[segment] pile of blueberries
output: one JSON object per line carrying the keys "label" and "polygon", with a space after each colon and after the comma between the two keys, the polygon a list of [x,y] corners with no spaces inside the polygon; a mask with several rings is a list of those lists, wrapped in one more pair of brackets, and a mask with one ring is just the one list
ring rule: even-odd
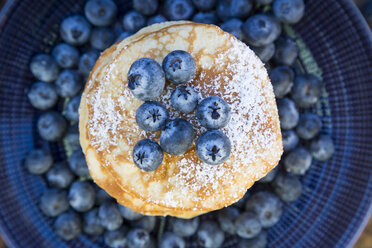
{"label": "pile of blueberries", "polygon": [[165,106],[159,102],[152,100],[160,96],[163,91],[165,84],[165,78],[173,84],[182,86],[175,88],[171,95],[171,104],[175,110],[184,113],[188,113],[193,112],[197,107],[196,114],[200,124],[209,130],[199,136],[196,142],[196,152],[200,159],[208,164],[215,165],[223,163],[229,158],[231,150],[231,144],[229,138],[222,132],[216,129],[225,127],[228,123],[230,119],[230,107],[222,98],[215,96],[207,97],[198,104],[198,93],[190,86],[181,85],[188,82],[192,80],[196,72],[196,64],[193,58],[187,51],[177,50],[168,54],[164,59],[161,67],[155,60],[148,58],[142,58],[135,61],[130,67],[127,78],[128,87],[136,98],[145,102],[136,110],[136,122],[141,129],[148,132],[161,131],[160,140],[160,146],[156,141],[149,139],[140,140],[134,147],[133,152],[133,161],[140,169],[147,172],[156,170],[163,161],[163,151],[172,155],[180,155],[185,153],[190,147],[194,140],[194,133],[192,124],[183,118],[177,118],[173,120],[169,120],[169,114]]}
{"label": "pile of blueberries", "polygon": [[[285,205],[298,200],[302,191],[301,176],[306,174],[314,160],[325,161],[331,157],[335,149],[331,138],[322,132],[322,119],[311,111],[321,96],[323,84],[316,76],[299,72],[296,66],[299,49],[296,42],[282,33],[282,26],[298,23],[303,16],[305,8],[303,0],[164,0],[132,0],[133,9],[121,16],[114,0],[87,0],[82,15],[74,12],[60,23],[60,43],[53,47],[51,54],[37,54],[31,60],[30,69],[36,80],[27,90],[27,96],[32,106],[38,110],[37,131],[41,139],[50,142],[62,142],[72,151],[66,161],[55,161],[49,150],[36,148],[26,155],[24,166],[30,173],[42,176],[47,186],[40,199],[39,206],[43,214],[54,219],[54,231],[62,239],[68,241],[77,237],[82,233],[96,238],[110,247],[148,248],[152,247],[171,248],[195,247],[195,243],[202,247],[217,248],[229,243],[231,247],[265,247],[267,243],[267,229],[279,222]],[[131,35],[142,27],[167,20],[185,20],[218,25],[249,45],[266,65],[276,95],[283,138],[284,154],[278,166],[251,188],[241,200],[230,207],[188,220],[166,217],[143,216],[117,203],[104,191],[95,185],[90,178],[85,159],[79,144],[78,121],[78,109],[83,86],[100,53],[114,43]],[[181,144],[174,152],[167,145],[170,134],[181,125],[190,126],[183,121],[160,122],[167,114],[162,105],[147,101],[137,110],[137,124],[145,130],[154,128],[153,122],[166,128],[159,147],[171,154],[183,153]],[[196,92],[188,86],[180,85],[172,95],[172,106],[180,112],[192,112],[197,106],[201,114],[214,102],[225,105],[220,99],[205,99],[197,105]],[[215,150],[198,156],[213,165]],[[149,103],[151,109],[160,111],[150,115],[156,120],[149,124],[145,116]],[[134,95],[139,78],[134,75],[128,81]],[[175,140],[178,145],[189,138]],[[138,160],[145,158],[139,153]]]}

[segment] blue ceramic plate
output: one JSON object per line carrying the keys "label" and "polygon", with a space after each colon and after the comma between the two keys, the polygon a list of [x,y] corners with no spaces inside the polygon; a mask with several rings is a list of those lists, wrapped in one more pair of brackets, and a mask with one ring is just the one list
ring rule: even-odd
{"label": "blue ceramic plate", "polygon": [[[343,247],[352,245],[360,233],[371,213],[372,191],[372,38],[368,28],[359,12],[352,2],[347,0],[312,0],[307,2],[306,17],[293,29],[286,27],[286,32],[296,39],[301,49],[301,66],[302,70],[317,74],[322,77],[326,85],[322,100],[314,110],[323,116],[324,127],[323,132],[331,134],[336,144],[336,153],[328,163],[315,163],[309,173],[303,178],[304,192],[299,200],[286,207],[285,213],[278,224],[269,230],[269,247]],[[25,97],[25,89],[34,79],[27,67],[32,55],[40,51],[49,52],[52,46],[58,42],[58,24],[67,14],[80,12],[85,1],[67,0],[8,0],[3,9],[0,18],[0,226],[7,242],[12,247],[102,247],[102,241],[90,239],[83,235],[73,242],[62,242],[52,231],[52,220],[42,215],[37,206],[38,200],[46,185],[42,178],[28,174],[22,166],[22,161],[26,153],[36,147],[50,146],[56,160],[66,157],[63,144],[53,144],[41,143],[35,131],[35,123],[39,113],[32,108]],[[123,0],[120,6],[122,12],[129,6]],[[234,247],[234,240],[230,239],[224,247]]]}

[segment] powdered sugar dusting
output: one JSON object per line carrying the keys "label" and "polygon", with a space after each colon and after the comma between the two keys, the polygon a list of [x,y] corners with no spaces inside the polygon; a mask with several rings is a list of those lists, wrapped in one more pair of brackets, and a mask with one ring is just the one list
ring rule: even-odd
{"label": "powdered sugar dusting", "polygon": [[[265,151],[277,141],[276,133],[267,124],[270,120],[272,112],[266,102],[268,97],[274,99],[271,89],[265,87],[269,87],[267,73],[263,65],[252,51],[236,38],[226,34],[224,38],[228,39],[230,48],[219,53],[214,59],[211,74],[201,70],[196,80],[189,82],[199,94],[200,99],[213,95],[218,95],[229,103],[232,111],[231,120],[228,125],[222,131],[230,138],[232,146],[231,158],[224,164],[215,166],[204,164],[195,156],[191,158],[184,157],[176,161],[177,172],[168,178],[168,185],[164,185],[167,191],[160,196],[143,194],[144,201],[156,204],[160,203],[170,207],[182,207],[185,200],[192,200],[199,209],[203,208],[203,198],[208,197],[213,198],[215,192],[229,202],[237,201],[244,190],[244,186],[236,184],[238,174],[242,172],[252,175],[261,175],[265,168],[260,171],[250,165],[259,160],[265,161],[266,152],[256,152],[260,150]],[[87,102],[90,106],[88,126],[91,144],[97,151],[110,153],[121,141],[132,147],[139,137],[157,139],[159,135],[155,133],[147,133],[139,128],[135,123],[135,109],[128,109],[128,101],[134,101],[133,97],[123,82],[115,91],[110,88],[113,80],[121,79],[118,62],[114,60],[111,65],[106,68],[106,76],[99,82],[98,86],[87,95]],[[206,129],[199,125],[195,113],[181,114],[174,110],[170,103],[171,94],[176,86],[167,85],[162,95],[157,100],[165,104],[172,118],[182,117],[190,121],[195,128],[196,138]],[[227,196],[220,193],[229,188]],[[159,62],[163,58],[155,58]],[[154,175],[158,172],[154,170]]]}
{"label": "powdered sugar dusting", "polygon": [[[111,146],[115,146],[118,144],[118,140],[122,138],[119,133],[121,129],[120,124],[123,117],[120,112],[116,110],[116,104],[110,93],[107,98],[102,98],[101,96],[103,89],[102,87],[98,87],[96,94],[92,97],[92,101],[96,104],[92,104],[93,107],[92,114],[93,115],[88,124],[88,126],[92,140],[91,139],[92,144],[98,151],[102,151],[106,148]],[[109,151],[108,149],[105,150]]]}
{"label": "powdered sugar dusting", "polygon": [[[198,191],[203,187],[217,190],[221,185],[226,186],[235,180],[228,180],[233,178],[235,173],[239,172],[242,163],[248,165],[253,162],[259,157],[264,160],[263,154],[256,152],[257,147],[264,149],[274,142],[276,138],[274,133],[269,129],[262,131],[268,120],[266,98],[262,93],[263,82],[267,81],[267,73],[261,62],[257,59],[255,54],[242,43],[234,38],[231,38],[232,47],[225,52],[218,55],[215,62],[220,68],[228,68],[229,75],[225,75],[217,74],[215,78],[211,81],[208,87],[196,87],[203,97],[208,96],[204,93],[212,88],[216,95],[220,96],[230,103],[232,111],[231,119],[227,127],[222,129],[230,139],[232,146],[232,155],[237,163],[232,163],[230,167],[224,167],[223,165],[213,166],[201,163],[196,163],[187,159],[180,160],[177,165],[180,169],[180,173],[176,176],[180,187],[186,188],[193,192]],[[230,83],[225,84],[223,89],[224,93],[220,95],[221,81],[221,77],[225,77],[223,81]],[[226,56],[231,61],[226,64]],[[238,196],[231,196],[237,200]],[[208,189],[204,193],[209,194]],[[201,78],[205,77],[202,72]]]}

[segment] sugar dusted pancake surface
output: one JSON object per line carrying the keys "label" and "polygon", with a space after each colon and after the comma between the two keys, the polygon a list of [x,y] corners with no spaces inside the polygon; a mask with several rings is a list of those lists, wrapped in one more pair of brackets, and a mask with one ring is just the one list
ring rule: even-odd
{"label": "sugar dusted pancake surface", "polygon": [[[216,26],[192,23],[173,22],[149,27],[132,37],[114,45],[102,54],[91,74],[82,98],[80,109],[80,139],[92,177],[102,187],[120,202],[136,211],[148,214],[167,214],[182,217],[190,217],[229,205],[239,200],[253,183],[268,173],[279,161],[282,151],[282,147],[278,116],[272,87],[263,64],[247,46],[232,36],[224,32]],[[152,172],[143,172],[136,167],[132,160],[132,150],[136,142],[144,138],[159,140],[160,132],[151,133],[145,132],[138,127],[135,120],[135,112],[143,102],[134,98],[127,86],[127,73],[131,64],[136,60],[143,57],[153,58],[160,63],[167,54],[174,50],[186,50],[194,57],[197,65],[197,74],[190,83],[200,94],[200,99],[215,94],[229,103],[232,110],[232,117],[228,126],[222,130],[231,139],[232,151],[230,158],[223,164],[215,166],[205,164],[197,157],[194,144],[184,155],[178,156],[164,155],[164,161],[158,169]],[[164,92],[157,100],[166,105],[172,118],[182,117],[192,122],[197,138],[205,129],[198,124],[194,113],[184,115],[176,112],[170,105],[170,95],[175,86],[167,83]]]}

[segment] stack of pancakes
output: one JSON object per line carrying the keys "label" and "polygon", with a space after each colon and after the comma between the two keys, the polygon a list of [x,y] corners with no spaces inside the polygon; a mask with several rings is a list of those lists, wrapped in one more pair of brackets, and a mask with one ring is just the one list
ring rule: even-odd
{"label": "stack of pancakes", "polygon": [[[146,27],[134,35],[114,45],[102,53],[91,73],[82,97],[79,111],[80,117],[79,124],[81,145],[93,180],[119,202],[137,212],[150,215],[169,215],[185,218],[189,218],[227,206],[239,200],[252,185],[276,166],[282,153],[282,143],[278,115],[272,87],[263,64],[259,59],[246,45],[216,26],[186,22],[167,22]],[[200,94],[200,99],[214,95],[221,97],[230,105],[232,113],[230,124],[222,130],[230,139],[232,146],[231,157],[222,165],[209,165],[204,163],[197,157],[194,143],[184,155],[174,156],[164,153],[164,159],[159,168],[151,172],[145,172],[136,167],[132,159],[132,151],[135,144],[141,139],[148,138],[159,141],[160,132],[145,132],[138,127],[135,118],[136,109],[143,103],[132,95],[127,86],[127,73],[133,61],[144,57],[151,58],[160,63],[166,55],[175,50],[185,50],[194,57],[197,68],[195,78],[186,84],[193,87]],[[198,123],[195,113],[183,114],[174,110],[170,103],[170,96],[176,86],[166,82],[165,88],[161,96],[155,100],[164,104],[167,108],[171,118],[183,117],[193,125],[196,139],[205,129]]]}

